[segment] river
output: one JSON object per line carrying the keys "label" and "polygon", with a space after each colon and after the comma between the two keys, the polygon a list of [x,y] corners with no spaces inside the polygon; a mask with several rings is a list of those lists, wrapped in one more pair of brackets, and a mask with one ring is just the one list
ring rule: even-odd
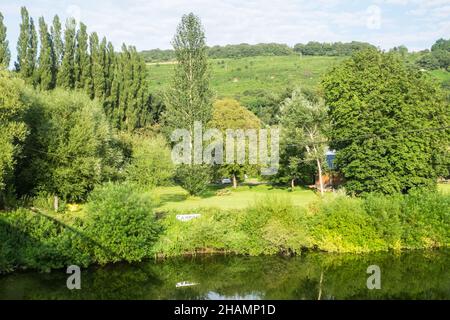
{"label": "river", "polygon": [[[266,256],[260,257],[228,256],[219,255],[169,259],[157,262],[153,261],[136,264],[118,264],[101,267],[90,267],[81,271],[81,290],[69,290],[66,286],[67,275],[64,269],[46,273],[26,271],[0,276],[0,299],[315,299],[450,299],[450,249],[429,251],[410,251],[401,253],[345,254],[310,253],[297,257]],[[380,267],[381,289],[367,289],[367,268],[372,264]]]}

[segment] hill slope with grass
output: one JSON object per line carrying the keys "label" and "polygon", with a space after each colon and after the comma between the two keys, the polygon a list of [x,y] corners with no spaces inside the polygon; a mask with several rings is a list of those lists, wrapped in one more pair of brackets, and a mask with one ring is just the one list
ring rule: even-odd
{"label": "hill slope with grass", "polygon": [[[250,57],[234,59],[210,59],[211,71],[211,84],[216,93],[218,98],[229,97],[236,98],[244,104],[252,103],[261,95],[265,92],[281,93],[286,87],[301,86],[309,88],[314,88],[319,82],[322,75],[334,65],[346,59],[342,57],[323,57],[301,56],[293,55],[291,56],[270,56]],[[160,90],[164,88],[169,84],[174,66],[173,62],[153,63],[147,64],[150,85],[153,90]]]}
{"label": "hill slope with grass", "polygon": [[[266,93],[280,94],[288,87],[300,86],[311,89],[316,89],[322,76],[335,65],[343,61],[348,57],[308,56],[290,55],[288,56],[262,56],[231,59],[210,59],[211,73],[211,84],[218,98],[230,97],[238,100],[245,105],[255,103],[260,97]],[[148,77],[151,89],[157,92],[162,90],[169,85],[175,63],[171,61],[166,62],[147,63]],[[450,72],[436,70],[429,73],[445,86],[450,80]]]}

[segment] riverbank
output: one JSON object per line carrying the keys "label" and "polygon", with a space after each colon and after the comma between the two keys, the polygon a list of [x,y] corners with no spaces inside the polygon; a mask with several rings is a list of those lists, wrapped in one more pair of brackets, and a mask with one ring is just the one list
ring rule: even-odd
{"label": "riverbank", "polygon": [[315,200],[304,206],[295,206],[289,198],[278,194],[271,197],[265,195],[248,208],[227,210],[212,208],[200,208],[194,212],[200,215],[188,221],[180,221],[176,215],[190,213],[183,210],[173,210],[162,213],[150,194],[138,192],[126,185],[111,184],[94,191],[90,199],[80,212],[51,214],[37,209],[33,211],[25,209],[0,214],[0,271],[5,273],[20,269],[33,269],[48,271],[74,264],[85,267],[89,265],[114,263],[124,261],[132,263],[148,259],[217,252],[252,256],[281,254],[286,255],[298,255],[306,251],[321,251],[343,253],[364,253],[395,250],[445,248],[450,246],[450,194],[439,192],[426,192],[392,196],[369,196],[365,198],[352,198],[339,194],[329,195],[324,199]]}

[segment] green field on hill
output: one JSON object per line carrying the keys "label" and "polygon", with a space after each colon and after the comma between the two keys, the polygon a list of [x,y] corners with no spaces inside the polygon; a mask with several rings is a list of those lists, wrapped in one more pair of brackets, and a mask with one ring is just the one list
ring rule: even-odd
{"label": "green field on hill", "polygon": [[[301,86],[312,88],[318,84],[322,75],[334,65],[346,59],[342,57],[320,57],[292,55],[292,56],[251,57],[235,59],[211,59],[212,79],[211,84],[216,93],[218,98],[227,97],[233,97],[245,104],[251,102],[264,91],[268,91],[277,93],[283,91],[286,87]],[[157,90],[162,89],[168,85],[171,77],[174,63],[154,63],[148,65],[148,71],[150,86]]]}
{"label": "green field on hill", "polygon": [[[308,88],[313,88],[317,86],[322,76],[335,65],[346,59],[346,57],[332,57],[291,55],[293,56],[265,56],[230,59],[210,59],[212,81],[211,84],[218,98],[229,97],[236,98],[245,105],[254,101],[264,92],[280,93],[287,87],[301,86]],[[156,91],[163,89],[169,84],[174,66],[174,62],[148,63],[148,75],[151,88]],[[450,80],[450,72],[436,70],[429,73],[440,82],[447,84]]]}

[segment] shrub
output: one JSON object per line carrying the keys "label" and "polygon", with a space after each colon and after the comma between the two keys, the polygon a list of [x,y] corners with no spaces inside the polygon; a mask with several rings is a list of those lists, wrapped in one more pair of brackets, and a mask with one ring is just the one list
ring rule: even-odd
{"label": "shrub", "polygon": [[174,172],[174,168],[169,147],[162,137],[158,136],[151,138],[140,135],[133,138],[132,147],[132,159],[126,170],[128,180],[143,188],[150,188],[167,184],[172,177]]}
{"label": "shrub", "polygon": [[0,246],[1,250],[0,261],[0,272],[6,272],[11,271],[18,267],[23,268],[31,268],[43,271],[49,271],[50,269],[61,268],[68,265],[75,264],[82,266],[87,266],[91,261],[87,253],[84,249],[86,245],[84,241],[76,227],[70,227],[50,217],[24,209],[0,214]]}
{"label": "shrub", "polygon": [[128,184],[118,184],[108,183],[95,189],[88,199],[87,208],[86,234],[96,243],[91,248],[94,258],[98,263],[103,264],[110,262],[127,261],[127,262],[140,261],[148,255],[154,242],[157,239],[160,227],[155,218],[153,211],[154,206],[150,198],[147,194],[138,193]]}
{"label": "shrub", "polygon": [[207,188],[210,182],[211,176],[211,170],[210,166],[204,165],[180,165],[176,170],[175,177],[176,181],[180,184],[181,187],[188,191],[190,195],[199,195],[204,192]]}

